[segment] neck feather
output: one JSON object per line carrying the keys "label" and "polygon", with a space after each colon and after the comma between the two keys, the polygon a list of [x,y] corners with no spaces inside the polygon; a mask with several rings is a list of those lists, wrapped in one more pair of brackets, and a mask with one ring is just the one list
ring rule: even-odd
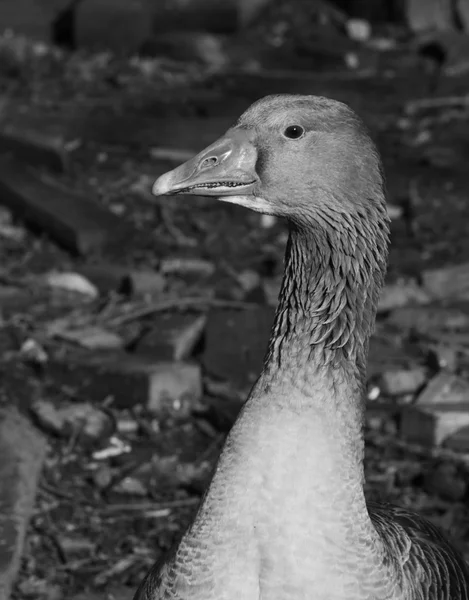
{"label": "neck feather", "polygon": [[264,370],[264,375],[274,377],[280,373],[283,380],[288,372],[294,381],[301,381],[307,384],[310,377],[317,377],[319,373],[329,372],[331,378],[345,376],[361,388],[365,379],[369,337],[373,331],[378,300],[386,269],[388,238],[388,222],[384,202],[360,206],[354,214],[325,211],[308,224],[291,224],[285,262],[285,271]]}

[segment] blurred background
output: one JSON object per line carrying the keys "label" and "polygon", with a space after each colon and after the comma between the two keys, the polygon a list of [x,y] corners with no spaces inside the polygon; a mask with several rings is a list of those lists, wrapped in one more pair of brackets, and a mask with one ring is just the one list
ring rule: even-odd
{"label": "blurred background", "polygon": [[347,102],[364,118],[384,157],[392,228],[390,264],[371,347],[367,393],[367,492],[370,498],[388,501],[416,510],[446,530],[469,558],[469,54],[469,0],[1,0],[0,11],[0,501],[5,518],[0,527],[0,590],[15,600],[129,599],[147,569],[171,544],[196,509],[224,439],[260,370],[276,303],[287,231],[283,222],[200,197],[151,198],[153,179],[190,157],[223,133],[253,101],[271,92],[326,95]]}

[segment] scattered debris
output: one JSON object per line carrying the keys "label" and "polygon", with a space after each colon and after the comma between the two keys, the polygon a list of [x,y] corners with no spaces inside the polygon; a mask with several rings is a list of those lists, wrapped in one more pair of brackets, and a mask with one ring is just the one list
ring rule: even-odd
{"label": "scattered debris", "polygon": [[53,402],[43,399],[39,399],[33,404],[31,409],[39,425],[47,432],[63,437],[78,439],[83,442],[92,443],[98,442],[102,443],[111,436],[115,428],[115,424],[109,413],[105,412],[94,406],[88,403],[74,403],[67,406],[56,407]]}

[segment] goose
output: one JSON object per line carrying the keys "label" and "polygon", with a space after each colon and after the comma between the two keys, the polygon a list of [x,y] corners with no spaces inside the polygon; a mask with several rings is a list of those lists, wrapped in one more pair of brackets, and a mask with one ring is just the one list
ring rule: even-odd
{"label": "goose", "polygon": [[175,547],[152,567],[134,596],[135,600],[457,600],[469,597],[469,570],[462,556],[432,523],[405,509],[367,502],[364,493],[364,390],[369,337],[374,327],[377,303],[387,264],[389,225],[380,157],[361,120],[345,103],[322,97],[296,95],[267,96],[253,104],[226,134],[192,159],[158,178],[153,185],[154,195],[202,195],[241,205],[259,212],[285,218],[289,228],[283,283],[262,371],[227,438],[209,486],[194,519]]}

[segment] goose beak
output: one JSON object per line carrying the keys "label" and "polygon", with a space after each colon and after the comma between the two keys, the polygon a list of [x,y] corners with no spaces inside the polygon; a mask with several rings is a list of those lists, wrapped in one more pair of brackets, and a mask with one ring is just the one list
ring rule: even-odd
{"label": "goose beak", "polygon": [[165,195],[188,194],[219,197],[244,196],[253,193],[253,189],[258,182],[256,171],[257,152],[253,142],[253,135],[251,131],[233,128],[218,140],[193,158],[171,171],[159,177],[155,182],[152,189],[153,194],[157,196]]}

